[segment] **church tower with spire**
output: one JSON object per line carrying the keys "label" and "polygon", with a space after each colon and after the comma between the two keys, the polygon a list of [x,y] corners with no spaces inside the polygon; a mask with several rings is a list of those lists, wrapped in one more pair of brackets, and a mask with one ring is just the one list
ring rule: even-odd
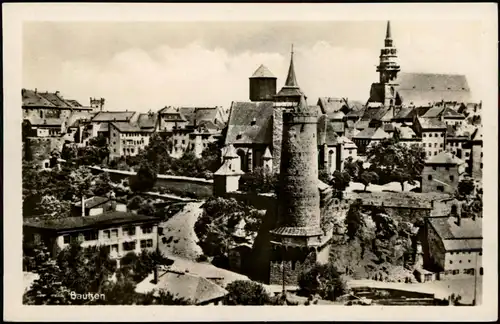
{"label": "church tower with spire", "polygon": [[379,59],[379,64],[376,70],[379,74],[379,84],[373,84],[370,96],[370,101],[376,102],[380,102],[387,107],[398,105],[396,93],[395,89],[397,85],[396,81],[398,73],[400,72],[400,67],[397,61],[397,50],[394,46],[391,31],[391,25],[389,20],[386,27],[386,34],[384,42],[384,48],[381,49]]}
{"label": "church tower with spire", "polygon": [[283,112],[297,107],[301,101],[302,95],[306,99],[298,85],[296,78],[294,63],[294,57],[293,46],[292,44],[290,63],[287,78],[284,85],[278,93],[274,96],[273,115],[273,142],[272,146],[273,156],[273,172],[277,173],[279,172],[281,157],[281,152],[283,133]]}
{"label": "church tower with spire", "polygon": [[[285,84],[275,97],[275,117],[278,112],[281,119],[281,125],[279,137],[280,156],[279,169],[279,190],[277,200],[278,204],[276,223],[270,232],[271,238],[270,284],[297,284],[298,274],[303,270],[320,261],[328,259],[325,237],[321,228],[320,213],[320,199],[318,173],[317,128],[318,119],[317,112],[309,107],[304,94],[299,87],[295,75],[292,48],[292,54],[287,78]],[[276,161],[273,156],[273,167]]]}

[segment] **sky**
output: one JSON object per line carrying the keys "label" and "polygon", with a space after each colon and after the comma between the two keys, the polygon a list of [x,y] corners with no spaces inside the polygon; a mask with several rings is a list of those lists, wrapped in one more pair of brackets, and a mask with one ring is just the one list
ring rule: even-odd
{"label": "sky", "polygon": [[[371,83],[379,80],[375,70],[384,41],[386,21],[359,21],[229,22],[27,22],[23,24],[22,84],[24,88],[53,92],[57,90],[67,99],[75,99],[87,105],[90,97],[106,98],[105,110],[155,111],[167,106],[222,106],[228,108],[232,101],[248,101],[248,79],[261,63],[267,66],[277,78],[277,89],[283,86],[289,64],[291,44],[294,44],[294,61],[298,83],[308,98],[309,104],[315,104],[318,97],[341,97],[363,101],[367,100]],[[482,59],[482,27],[479,21],[396,21],[392,20],[391,26],[394,45],[398,50],[402,72],[418,72],[466,74],[474,101],[482,97],[481,70],[478,66]]]}

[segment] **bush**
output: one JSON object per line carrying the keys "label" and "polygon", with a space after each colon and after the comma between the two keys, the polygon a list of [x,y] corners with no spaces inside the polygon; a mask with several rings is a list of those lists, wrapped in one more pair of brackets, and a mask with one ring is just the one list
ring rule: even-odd
{"label": "bush", "polygon": [[262,285],[258,283],[252,281],[242,280],[237,280],[227,285],[226,289],[228,293],[225,297],[223,303],[226,305],[265,305],[270,303],[270,297],[267,293]]}
{"label": "bush", "polygon": [[278,185],[279,180],[277,174],[272,173],[269,171],[259,167],[254,169],[254,170],[243,175],[240,180],[240,190],[242,191],[256,193],[264,193],[275,192]]}
{"label": "bush", "polygon": [[135,192],[140,191],[146,191],[151,190],[156,182],[157,178],[157,173],[155,168],[148,163],[143,163],[139,168],[136,175],[130,179],[130,186],[131,190]]}
{"label": "bush", "polygon": [[127,206],[128,209],[133,210],[137,210],[141,207],[144,202],[144,198],[143,198],[140,196],[134,196],[129,202]]}
{"label": "bush", "polygon": [[323,299],[332,300],[332,301],[345,294],[347,290],[345,281],[341,277],[336,268],[330,263],[324,265],[320,264],[316,264],[314,267],[299,274],[298,283],[302,292],[309,296],[319,294]]}

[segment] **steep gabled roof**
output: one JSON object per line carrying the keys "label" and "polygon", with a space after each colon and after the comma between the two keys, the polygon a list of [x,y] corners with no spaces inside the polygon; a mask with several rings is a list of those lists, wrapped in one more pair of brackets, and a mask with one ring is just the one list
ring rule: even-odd
{"label": "steep gabled roof", "polygon": [[383,128],[379,127],[380,128],[367,128],[363,130],[354,136],[353,138],[358,139],[366,139],[379,140],[389,138],[392,136],[386,132]]}
{"label": "steep gabled roof", "polygon": [[137,125],[142,129],[146,129],[153,128],[155,127],[158,119],[158,114],[154,113],[140,113],[137,120]]}
{"label": "steep gabled roof", "polygon": [[54,104],[42,96],[40,96],[38,92],[31,90],[26,89],[22,89],[22,95],[23,107],[56,107]]}
{"label": "steep gabled roof", "polygon": [[232,102],[225,144],[272,144],[272,126],[273,102]]}
{"label": "steep gabled roof", "polygon": [[133,116],[134,116],[135,112],[129,111],[102,111],[98,113],[92,118],[92,122],[102,122],[113,121],[122,122],[130,120]]}
{"label": "steep gabled roof", "polygon": [[405,105],[424,106],[443,101],[450,102],[468,102],[470,97],[470,90],[465,75],[443,74],[417,73],[399,73],[395,83],[399,85],[396,88],[398,93],[401,97]]}
{"label": "steep gabled roof", "polygon": [[445,123],[438,118],[429,118],[417,117],[418,121],[422,129],[446,129],[447,127]]}
{"label": "steep gabled roof", "polygon": [[452,217],[431,217],[426,219],[443,241],[444,246],[447,251],[462,250],[482,250],[482,219],[478,218],[474,219],[470,218],[462,218],[460,226],[456,224],[456,219]]}
{"label": "steep gabled roof", "polygon": [[42,93],[39,93],[39,96],[41,96],[50,102],[55,106],[59,108],[72,108],[72,106],[65,101],[65,100],[60,97],[58,93],[53,93],[46,92]]}
{"label": "steep gabled roof", "polygon": [[262,64],[261,64],[251,77],[252,78],[272,78],[276,79],[276,78],[268,68]]}

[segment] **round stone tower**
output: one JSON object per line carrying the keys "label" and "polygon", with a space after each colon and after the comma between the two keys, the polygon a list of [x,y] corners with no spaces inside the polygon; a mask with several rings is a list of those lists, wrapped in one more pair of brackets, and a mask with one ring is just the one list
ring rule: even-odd
{"label": "round stone tower", "polygon": [[298,86],[295,76],[292,50],[292,57],[288,77],[285,85],[276,96],[275,110],[280,111],[282,117],[280,142],[279,185],[277,215],[275,227],[270,231],[271,251],[269,284],[296,285],[300,273],[318,262],[325,262],[328,258],[329,251],[326,247],[328,242],[321,228],[320,196],[318,174],[317,123],[317,112],[307,106],[306,97]]}
{"label": "round stone tower", "polygon": [[276,93],[276,82],[277,78],[272,74],[268,68],[261,64],[260,66],[249,79],[250,93],[250,100],[254,102],[257,101],[272,101]]}

